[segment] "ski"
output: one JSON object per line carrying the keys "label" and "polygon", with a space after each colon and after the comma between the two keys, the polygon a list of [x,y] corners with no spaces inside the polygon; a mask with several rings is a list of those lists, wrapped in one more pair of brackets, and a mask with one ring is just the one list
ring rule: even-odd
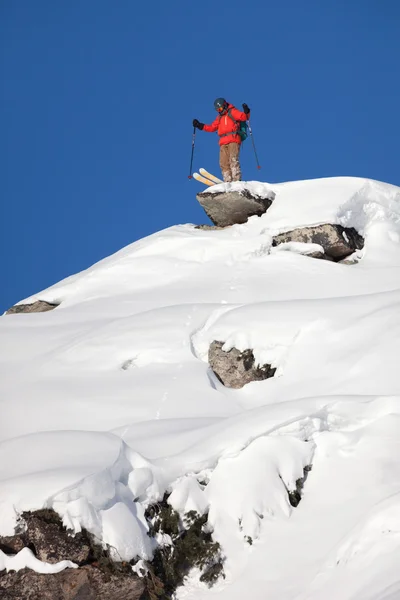
{"label": "ski", "polygon": [[223,183],[223,181],[217,177],[213,175],[203,168],[200,168],[199,170],[201,175],[214,182],[220,184],[218,183]]}
{"label": "ski", "polygon": [[195,172],[194,174],[193,172],[193,177],[198,181],[203,183],[207,186],[211,186],[215,185],[215,182]]}

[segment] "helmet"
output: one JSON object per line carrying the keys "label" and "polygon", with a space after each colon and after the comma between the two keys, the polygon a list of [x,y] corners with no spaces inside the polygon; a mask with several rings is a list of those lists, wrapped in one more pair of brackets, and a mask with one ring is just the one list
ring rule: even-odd
{"label": "helmet", "polygon": [[228,105],[228,104],[224,98],[217,98],[214,102],[214,106],[217,111],[218,112],[222,112]]}

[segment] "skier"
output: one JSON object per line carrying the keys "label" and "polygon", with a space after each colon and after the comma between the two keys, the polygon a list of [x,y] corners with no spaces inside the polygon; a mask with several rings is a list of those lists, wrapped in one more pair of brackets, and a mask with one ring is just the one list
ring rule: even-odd
{"label": "skier", "polygon": [[193,126],[201,130],[212,132],[218,131],[220,150],[220,166],[224,182],[241,181],[241,169],[239,159],[240,146],[242,139],[238,132],[240,129],[240,122],[246,122],[249,118],[250,110],[247,104],[242,104],[243,112],[239,110],[229,103],[223,98],[217,98],[214,103],[214,107],[219,114],[212,124],[207,125],[200,122],[196,119],[193,120]]}

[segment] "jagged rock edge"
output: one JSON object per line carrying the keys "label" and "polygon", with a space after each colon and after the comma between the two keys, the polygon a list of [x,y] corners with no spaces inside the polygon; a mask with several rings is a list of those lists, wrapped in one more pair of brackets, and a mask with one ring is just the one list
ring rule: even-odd
{"label": "jagged rock edge", "polygon": [[17,304],[13,306],[5,312],[5,315],[20,314],[26,314],[43,312],[47,312],[53,310],[58,307],[61,303],[52,303],[42,300],[38,300],[32,303],[22,304]]}

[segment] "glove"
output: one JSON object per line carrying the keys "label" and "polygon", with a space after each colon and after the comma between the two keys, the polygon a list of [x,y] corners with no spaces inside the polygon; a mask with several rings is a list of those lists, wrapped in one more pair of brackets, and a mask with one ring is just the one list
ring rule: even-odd
{"label": "glove", "polygon": [[193,120],[193,125],[194,127],[199,129],[202,130],[204,126],[204,124],[200,122],[196,119]]}
{"label": "glove", "polygon": [[242,103],[243,111],[247,116],[250,112],[250,109],[247,104],[244,103],[243,105]]}

